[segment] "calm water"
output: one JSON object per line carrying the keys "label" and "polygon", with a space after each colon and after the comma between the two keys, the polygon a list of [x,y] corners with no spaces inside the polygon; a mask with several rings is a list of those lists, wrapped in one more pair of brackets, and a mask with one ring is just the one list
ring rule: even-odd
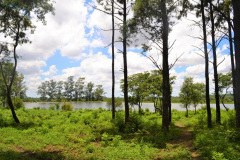
{"label": "calm water", "polygon": [[[91,109],[98,109],[99,107],[106,108],[107,108],[106,103],[107,102],[89,102],[91,103],[83,102],[70,102],[73,107],[74,105],[74,110],[79,110],[79,108],[86,109],[84,108]],[[31,109],[35,107],[40,107],[42,109],[48,109],[50,106],[56,104],[54,103],[24,103],[26,109]],[[182,107],[182,104],[178,103],[172,103],[172,109],[176,109],[180,111],[185,111],[185,108]],[[143,109],[148,108],[151,112],[155,112],[154,111],[153,103],[143,103],[142,106]],[[226,104],[224,105],[230,109],[233,109],[234,107],[234,105],[232,104]],[[203,104],[199,104],[197,107],[197,109],[201,108],[202,105],[205,105]],[[217,106],[214,104],[210,104],[212,105],[210,106],[215,108]],[[188,109],[193,110],[194,110],[194,107],[192,106]],[[138,109],[138,106],[134,106],[134,109]],[[221,104],[221,108],[224,109],[224,108]],[[59,103],[60,105],[61,107],[61,103]]]}

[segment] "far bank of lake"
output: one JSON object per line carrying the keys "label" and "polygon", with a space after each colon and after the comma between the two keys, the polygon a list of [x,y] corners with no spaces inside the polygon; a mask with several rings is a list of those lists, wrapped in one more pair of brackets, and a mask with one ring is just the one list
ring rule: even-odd
{"label": "far bank of lake", "polygon": [[[74,105],[74,110],[79,110],[80,108],[85,109],[97,109],[101,107],[102,108],[107,109],[106,102],[69,102],[73,107]],[[54,105],[58,102],[52,103],[46,102],[43,102],[39,103],[24,103],[25,108],[28,109],[32,109],[35,107],[40,107],[40,109],[47,109],[52,105]],[[172,109],[176,109],[180,111],[185,111],[185,109],[181,103],[172,103],[171,105]],[[154,112],[154,107],[153,103],[143,103],[141,108],[145,110],[147,108],[152,112]],[[226,104],[224,105],[230,109],[234,109],[234,104]],[[205,105],[206,104],[199,104],[197,107],[197,109],[202,108],[200,107]],[[214,108],[216,107],[216,104],[210,104],[211,107]],[[193,110],[194,110],[194,107],[192,106],[188,109]],[[134,106],[134,109],[138,110],[138,106]],[[221,103],[221,108],[224,109],[223,105]],[[63,103],[59,103],[61,107],[61,105]],[[124,109],[123,105],[122,108],[123,109]]]}

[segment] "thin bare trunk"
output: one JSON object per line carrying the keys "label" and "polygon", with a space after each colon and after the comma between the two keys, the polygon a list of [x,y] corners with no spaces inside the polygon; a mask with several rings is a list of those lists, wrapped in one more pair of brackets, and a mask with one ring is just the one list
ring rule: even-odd
{"label": "thin bare trunk", "polygon": [[129,122],[129,112],[128,95],[128,79],[127,62],[127,34],[126,36],[127,32],[126,33],[127,29],[126,26],[127,18],[126,20],[127,15],[126,0],[124,0],[124,4],[123,11],[124,9],[123,18],[123,56],[124,72],[124,92],[125,108],[125,123]]}
{"label": "thin bare trunk", "polygon": [[231,64],[232,76],[233,88],[234,104],[234,108],[236,111],[236,100],[235,89],[236,85],[235,80],[235,64],[234,59],[233,46],[232,31],[231,27],[231,23],[230,12],[228,12],[228,28],[229,44],[230,50]]}
{"label": "thin bare trunk", "polygon": [[166,6],[166,0],[161,0],[162,10],[163,32],[163,37],[162,35],[163,43],[163,72],[162,70],[163,78],[163,107],[162,124],[162,128],[165,130],[169,130],[169,111],[168,111],[170,107],[170,91],[169,76],[169,72],[168,55],[168,36],[169,28],[168,30],[169,25],[168,24],[168,20]]}
{"label": "thin bare trunk", "polygon": [[205,72],[206,88],[206,102],[207,110],[208,124],[208,128],[211,128],[212,127],[211,114],[210,102],[209,93],[209,65],[208,63],[209,61],[207,48],[207,44],[206,27],[205,20],[204,7],[203,0],[201,0],[201,10],[202,16],[203,28],[204,44],[205,61]]}
{"label": "thin bare trunk", "polygon": [[114,0],[112,0],[112,119],[115,119],[115,73],[114,69],[115,65],[115,57],[114,48],[115,32],[114,12]]}
{"label": "thin bare trunk", "polygon": [[221,124],[221,113],[219,99],[219,90],[218,79],[217,62],[216,46],[215,41],[215,26],[213,14],[213,9],[211,1],[210,4],[210,12],[211,22],[211,26],[212,34],[211,32],[212,39],[212,43],[213,59],[214,76],[215,86],[215,92],[216,108],[216,122],[217,124]]}
{"label": "thin bare trunk", "polygon": [[235,88],[236,102],[235,106],[236,110],[236,127],[239,128],[240,128],[240,93],[240,85],[236,85],[239,84],[240,82],[240,11],[239,13],[240,7],[240,1],[238,0],[232,0],[232,3],[234,12],[234,16],[233,20],[234,24],[234,37],[235,55],[235,61],[236,65],[235,76],[235,82],[236,84]]}

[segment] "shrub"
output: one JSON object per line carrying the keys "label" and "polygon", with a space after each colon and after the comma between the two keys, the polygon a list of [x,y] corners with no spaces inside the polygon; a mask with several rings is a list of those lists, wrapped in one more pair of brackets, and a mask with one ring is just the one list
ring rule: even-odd
{"label": "shrub", "polygon": [[64,102],[61,108],[63,109],[61,110],[68,111],[72,111],[73,110],[73,106],[69,103]]}
{"label": "shrub", "polygon": [[60,104],[58,103],[56,103],[55,106],[58,111],[60,108]]}
{"label": "shrub", "polygon": [[34,110],[40,110],[40,109],[39,105],[38,107],[33,107]]}
{"label": "shrub", "polygon": [[13,103],[15,108],[17,109],[24,108],[23,101],[20,97],[17,97],[15,98]]}
{"label": "shrub", "polygon": [[[122,101],[118,99],[115,99],[115,109],[119,109],[122,108]],[[108,98],[106,104],[107,107],[110,111],[112,108],[112,99],[110,98]]]}
{"label": "shrub", "polygon": [[49,108],[49,110],[55,110],[55,106],[53,105],[52,104]]}

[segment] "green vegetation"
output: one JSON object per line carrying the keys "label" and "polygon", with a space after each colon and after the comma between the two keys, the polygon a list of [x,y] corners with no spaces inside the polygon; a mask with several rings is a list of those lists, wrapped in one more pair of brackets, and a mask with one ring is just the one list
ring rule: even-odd
{"label": "green vegetation", "polygon": [[40,86],[38,86],[37,94],[40,95],[40,99],[29,98],[28,101],[32,99],[32,100],[37,101],[48,101],[52,102],[71,101],[103,101],[104,95],[105,93],[102,85],[98,85],[94,86],[94,83],[90,82],[85,85],[84,86],[84,82],[85,78],[81,77],[78,78],[77,81],[74,81],[74,76],[69,76],[66,81],[60,81],[58,82],[53,80],[42,82]]}
{"label": "green vegetation", "polygon": [[[120,111],[116,112],[116,119],[111,121],[111,111],[105,110],[101,108],[94,110],[89,109],[74,111],[52,110],[26,109],[23,108],[16,111],[22,124],[18,125],[14,122],[11,116],[10,110],[4,109],[0,109],[0,159],[8,160],[17,159],[97,159],[188,159],[192,159],[191,153],[183,143],[175,143],[182,136],[181,128],[171,124],[169,133],[164,132],[161,128],[161,115],[152,113],[147,109],[141,112],[140,116],[138,112],[130,112],[130,121],[126,126],[124,119],[124,111]],[[193,130],[194,136],[194,144],[201,158],[206,159],[219,159],[219,157],[227,159],[237,159],[240,155],[240,134],[234,129],[235,117],[235,111],[231,110],[227,111],[222,110],[222,120],[223,124],[212,129],[207,129],[207,118],[205,106],[194,114],[194,111],[189,111],[189,117],[185,118],[185,113],[175,110],[172,111],[173,120],[172,124],[180,123]],[[216,112],[213,108],[212,112]]]}

